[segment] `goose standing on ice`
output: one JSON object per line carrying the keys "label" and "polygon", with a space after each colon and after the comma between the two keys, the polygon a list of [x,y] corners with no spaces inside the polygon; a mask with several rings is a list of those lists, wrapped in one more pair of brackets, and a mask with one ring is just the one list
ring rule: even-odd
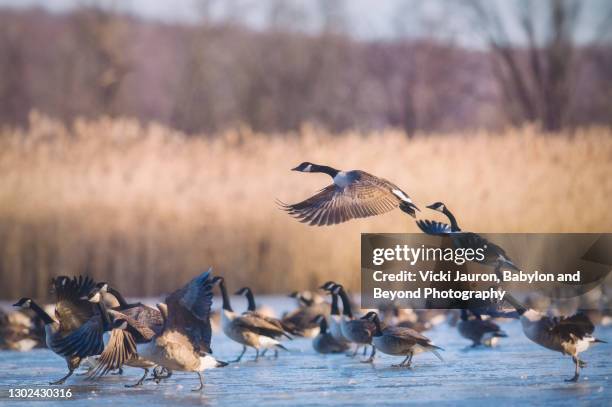
{"label": "goose standing on ice", "polygon": [[355,353],[351,356],[355,356],[360,346],[364,346],[364,356],[367,346],[372,346],[371,356],[362,363],[373,363],[376,352],[376,346],[372,344],[372,340],[373,334],[376,328],[373,322],[367,319],[355,319],[353,315],[349,298],[342,285],[338,284],[334,286],[332,293],[338,294],[343,304],[343,316],[340,325],[343,337],[356,344]]}
{"label": "goose standing on ice", "polygon": [[376,312],[372,311],[365,315],[362,319],[373,323],[375,327],[373,338],[373,342],[377,349],[386,354],[397,356],[405,356],[405,358],[399,365],[393,365],[393,367],[410,367],[413,355],[423,352],[432,352],[438,359],[443,360],[438,351],[443,349],[433,344],[430,339],[410,328],[396,327],[388,327],[382,328],[379,318]]}
{"label": "goose standing on ice", "polygon": [[[203,389],[204,385],[201,372],[209,369],[226,366],[226,362],[219,361],[210,355],[212,351],[210,347],[212,332],[210,322],[210,314],[213,297],[212,290],[214,284],[210,269],[191,280],[187,285],[166,297],[165,303],[156,304],[164,321],[162,332],[154,336],[151,341],[138,347],[137,352],[142,358],[151,361],[172,371],[180,371],[195,372],[198,376],[201,385],[192,391],[199,391]],[[122,324],[122,327],[127,328],[129,324]]]}
{"label": "goose standing on ice", "polygon": [[319,353],[323,354],[336,353],[340,353],[344,352],[348,350],[349,346],[347,342],[338,342],[327,330],[327,322],[325,316],[319,314],[314,321],[318,323],[320,327],[320,331],[318,335],[314,338],[312,344],[314,349]]}
{"label": "goose standing on ice", "polygon": [[574,376],[566,381],[574,382],[578,381],[580,374],[580,368],[586,367],[586,363],[579,358],[579,354],[587,350],[593,343],[608,343],[592,336],[595,328],[593,324],[585,314],[579,312],[572,316],[568,317],[549,317],[533,309],[527,308],[511,296],[506,296],[506,300],[515,308],[520,316],[520,320],[523,331],[527,338],[545,348],[571,356],[575,366],[575,371]]}
{"label": "goose standing on ice", "polygon": [[457,327],[459,332],[463,337],[472,341],[472,347],[476,347],[480,345],[491,347],[495,346],[498,339],[502,337],[507,337],[507,335],[497,324],[490,320],[482,320],[479,316],[471,317],[466,309],[461,309],[461,317]]}
{"label": "goose standing on ice", "polygon": [[411,216],[415,217],[417,208],[408,195],[393,183],[360,170],[341,171],[328,166],[314,164],[309,162],[304,162],[291,170],[300,172],[319,173],[324,173],[332,177],[333,183],[306,200],[295,204],[286,204],[279,202],[280,207],[301,222],[314,226],[332,225],[345,222],[351,219],[362,218],[383,214],[398,207]]}
{"label": "goose standing on ice", "polygon": [[335,340],[341,343],[350,343],[350,341],[342,335],[341,325],[343,317],[340,313],[338,305],[338,294],[334,293],[333,290],[336,285],[333,281],[329,281],[320,287],[320,288],[329,292],[332,297],[331,307],[330,314],[330,320],[329,327],[330,333]]}
{"label": "goose standing on ice", "polygon": [[260,349],[278,348],[288,351],[280,342],[279,339],[284,336],[290,339],[292,338],[281,328],[256,315],[241,315],[234,312],[232,308],[223,277],[217,276],[212,280],[212,284],[218,284],[221,290],[223,306],[221,318],[223,331],[227,337],[243,346],[242,352],[233,362],[239,362],[249,346],[256,350],[256,356],[254,360],[257,361],[260,355]]}

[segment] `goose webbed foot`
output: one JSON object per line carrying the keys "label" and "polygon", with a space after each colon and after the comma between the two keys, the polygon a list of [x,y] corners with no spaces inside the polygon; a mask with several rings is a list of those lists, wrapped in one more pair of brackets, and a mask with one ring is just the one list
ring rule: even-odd
{"label": "goose webbed foot", "polygon": [[191,390],[194,392],[198,392],[201,391],[204,387],[203,377],[202,376],[200,372],[196,372],[198,375],[199,380],[200,384],[199,386]]}
{"label": "goose webbed foot", "polygon": [[579,374],[575,374],[572,378],[568,379],[565,379],[565,382],[577,382],[579,378]]}
{"label": "goose webbed foot", "polygon": [[579,378],[581,363],[584,363],[575,356],[573,356],[572,359],[574,361],[575,365],[575,372],[574,376],[570,379],[566,379],[566,382],[577,382]]}
{"label": "goose webbed foot", "polygon": [[149,372],[149,369],[146,368],[145,367],[143,376],[134,384],[126,384],[125,387],[130,388],[137,387],[141,386],[146,379],[147,376]]}
{"label": "goose webbed foot", "polygon": [[368,359],[361,361],[361,363],[372,363],[374,362],[374,358],[376,353],[376,347],[372,345],[371,344],[372,350],[370,356]]}
{"label": "goose webbed foot", "polygon": [[413,355],[413,353],[409,353],[404,360],[399,364],[392,365],[392,367],[400,367],[411,368],[411,362]]}
{"label": "goose webbed foot", "polygon": [[145,381],[155,381],[158,385],[162,380],[170,378],[172,375],[172,371],[161,366],[156,366],[153,371],[153,377],[149,378],[150,379],[145,379]]}
{"label": "goose webbed foot", "polygon": [[60,385],[62,384],[73,374],[74,370],[75,369],[70,369],[70,370],[67,375],[66,375],[58,380],[57,381],[49,382],[49,385]]}

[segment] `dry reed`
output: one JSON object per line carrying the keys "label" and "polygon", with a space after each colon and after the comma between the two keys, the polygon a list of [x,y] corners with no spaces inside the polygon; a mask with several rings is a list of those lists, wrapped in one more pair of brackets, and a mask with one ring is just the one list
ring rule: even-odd
{"label": "dry reed", "polygon": [[333,134],[308,126],[292,135],[260,135],[241,128],[212,138],[190,137],[156,124],[142,125],[132,119],[77,120],[70,130],[43,115],[33,114],[28,130],[3,130],[0,136],[0,299],[24,295],[45,296],[51,275],[84,273],[113,282],[129,295],[151,295],[169,291],[209,264],[230,280],[232,287],[249,284],[258,292],[284,292],[299,287],[312,287],[326,279],[338,279],[355,289],[359,282],[359,232],[390,232],[417,231],[414,221],[399,211],[334,227],[314,228],[300,224],[275,207],[275,197],[287,202],[299,201],[330,182],[326,176],[289,172],[290,168],[303,161],[319,162],[346,169],[359,168],[392,180],[408,192],[422,209],[422,217],[442,219],[423,206],[438,200],[446,202],[466,229],[487,232],[600,232],[612,230],[612,216],[609,209],[612,190],[612,130],[601,128],[582,129],[570,135],[545,135],[530,127],[493,134],[482,132],[471,134],[419,135],[409,140],[399,131]]}

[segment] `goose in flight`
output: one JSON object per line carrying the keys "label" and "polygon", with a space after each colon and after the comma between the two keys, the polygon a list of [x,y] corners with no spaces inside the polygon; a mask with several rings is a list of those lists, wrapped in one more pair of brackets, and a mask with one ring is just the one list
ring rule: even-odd
{"label": "goose in flight", "polygon": [[341,171],[328,166],[314,164],[309,162],[304,162],[291,170],[300,172],[319,173],[325,173],[332,177],[333,183],[329,185],[311,197],[301,202],[293,204],[278,203],[282,209],[301,222],[314,226],[332,225],[342,223],[351,219],[362,218],[383,214],[398,207],[412,217],[416,217],[415,210],[419,210],[406,193],[393,183],[360,170]]}
{"label": "goose in flight", "polygon": [[513,261],[509,258],[504,249],[475,233],[462,231],[458,225],[455,217],[443,202],[437,202],[426,207],[440,212],[446,215],[450,221],[450,225],[440,222],[429,220],[420,220],[416,221],[417,226],[425,233],[431,235],[446,236],[450,236],[453,241],[454,246],[458,248],[485,248],[483,261],[474,261],[489,266],[495,267],[497,273],[500,268],[505,267],[516,271],[520,270]]}

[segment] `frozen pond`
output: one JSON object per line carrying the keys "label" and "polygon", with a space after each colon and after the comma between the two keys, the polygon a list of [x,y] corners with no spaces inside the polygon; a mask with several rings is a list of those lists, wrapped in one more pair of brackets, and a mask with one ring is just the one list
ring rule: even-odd
{"label": "frozen pond", "polygon": [[[171,404],[179,405],[345,405],[396,405],[411,402],[456,405],[527,404],[582,405],[612,405],[612,363],[610,359],[612,344],[599,344],[581,355],[588,364],[578,383],[566,383],[562,380],[573,376],[573,364],[570,358],[537,346],[524,337],[517,320],[502,325],[509,335],[497,349],[466,349],[468,342],[459,336],[456,329],[444,324],[424,333],[444,348],[444,364],[429,354],[416,355],[412,369],[391,368],[391,364],[402,360],[379,353],[373,366],[342,355],[323,356],[315,353],[309,339],[298,339],[285,343],[292,353],[281,353],[277,360],[262,358],[256,363],[252,361],[254,354],[249,350],[242,362],[207,372],[205,376],[206,387],[201,394],[189,391],[198,384],[196,374],[179,372],[160,384],[149,382],[140,388],[125,388],[122,384],[135,382],[141,374],[141,369],[125,368],[124,376],[107,376],[96,382],[85,381],[83,377],[73,376],[64,387],[73,390],[72,404],[103,405],[140,405],[148,407]],[[64,361],[45,348],[26,353],[0,352],[0,405],[24,406],[23,401],[8,399],[8,388],[46,387],[47,382],[65,375],[66,367]],[[225,338],[221,332],[213,336],[212,347],[217,358],[229,361],[237,356],[242,347]],[[612,343],[612,328],[597,327],[596,336]],[[282,304],[287,308],[289,303],[285,299],[261,297],[260,302],[266,304]],[[39,401],[35,405],[58,404],[63,401]],[[236,302],[235,309],[241,309],[243,302]]]}

